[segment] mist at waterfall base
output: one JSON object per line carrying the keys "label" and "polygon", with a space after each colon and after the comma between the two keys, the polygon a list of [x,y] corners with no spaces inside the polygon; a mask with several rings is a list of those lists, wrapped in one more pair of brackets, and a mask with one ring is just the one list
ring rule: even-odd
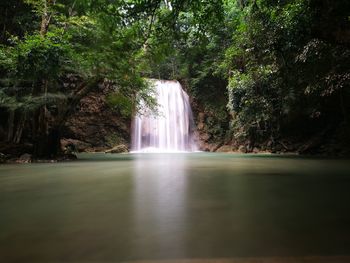
{"label": "mist at waterfall base", "polygon": [[194,122],[188,94],[183,90],[181,85],[178,81],[162,80],[158,80],[150,79],[150,83],[154,88],[157,107],[156,111],[154,111],[144,105],[134,118],[132,130],[132,152],[149,152],[153,153],[172,152],[192,152],[197,150],[197,146],[194,139]]}

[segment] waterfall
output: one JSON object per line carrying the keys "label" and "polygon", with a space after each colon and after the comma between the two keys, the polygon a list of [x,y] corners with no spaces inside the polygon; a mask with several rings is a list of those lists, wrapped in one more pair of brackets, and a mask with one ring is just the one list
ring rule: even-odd
{"label": "waterfall", "polygon": [[155,89],[157,107],[157,113],[152,113],[152,111],[146,108],[134,116],[132,139],[132,151],[137,152],[168,152],[191,151],[197,150],[196,144],[194,141],[194,124],[192,112],[189,101],[189,97],[186,92],[182,89],[181,84],[177,81],[154,80],[150,80]]}

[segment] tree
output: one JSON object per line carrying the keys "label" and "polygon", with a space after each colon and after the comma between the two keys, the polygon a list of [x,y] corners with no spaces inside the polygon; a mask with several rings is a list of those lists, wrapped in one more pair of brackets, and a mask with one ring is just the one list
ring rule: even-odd
{"label": "tree", "polygon": [[[134,9],[140,9],[140,5],[132,8],[132,3],[117,1],[112,4],[107,1],[101,1],[98,5],[93,1],[77,1],[71,4],[69,1],[27,0],[25,9],[35,13],[34,17],[40,21],[37,28],[31,28],[26,31],[9,32],[11,40],[1,46],[0,54],[3,59],[0,66],[3,78],[1,92],[2,100],[7,103],[0,105],[8,111],[8,140],[19,143],[25,122],[31,129],[30,135],[34,145],[34,153],[36,157],[46,157],[53,156],[59,153],[60,130],[66,119],[80,99],[99,84],[107,79],[122,89],[129,91],[130,96],[139,90],[146,87],[137,68],[138,58],[144,37],[143,25],[138,19],[140,14]],[[63,85],[65,77],[75,75],[79,80],[72,89]],[[17,118],[17,132],[13,129]]]}

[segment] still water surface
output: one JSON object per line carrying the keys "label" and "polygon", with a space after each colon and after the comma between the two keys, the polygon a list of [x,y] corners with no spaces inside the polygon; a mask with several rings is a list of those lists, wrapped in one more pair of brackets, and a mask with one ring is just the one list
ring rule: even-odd
{"label": "still water surface", "polygon": [[330,160],[280,156],[196,153],[192,154],[132,154],[124,155],[82,154],[79,161],[66,163],[9,165],[0,166],[0,262],[117,262],[122,261],[197,258],[272,257],[319,255],[323,256],[350,255],[350,162],[346,160]]}

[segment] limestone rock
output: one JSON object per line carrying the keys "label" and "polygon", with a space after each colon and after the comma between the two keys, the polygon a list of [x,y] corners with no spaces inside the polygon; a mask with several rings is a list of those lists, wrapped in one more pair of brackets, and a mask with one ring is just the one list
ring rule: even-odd
{"label": "limestone rock", "polygon": [[203,123],[199,123],[197,126],[198,131],[199,130],[203,130],[205,128],[205,124]]}
{"label": "limestone rock", "polygon": [[103,152],[111,148],[116,145],[130,143],[130,136],[131,118],[127,116],[123,116],[120,112],[109,105],[107,98],[111,93],[115,92],[115,87],[107,82],[99,86],[80,101],[76,108],[75,113],[68,118],[66,125],[62,133],[63,137],[73,139],[79,141],[78,151],[95,152]]}
{"label": "limestone rock", "polygon": [[246,146],[242,145],[240,147],[239,145],[238,151],[242,153],[247,153],[247,149]]}
{"label": "limestone rock", "polygon": [[90,144],[83,141],[78,140],[74,139],[62,139],[61,141],[61,145],[63,149],[63,151],[68,153],[77,152],[84,152],[88,150],[91,146]]}
{"label": "limestone rock", "polygon": [[255,147],[254,147],[252,151],[254,153],[259,153],[260,152],[259,148]]}
{"label": "limestone rock", "polygon": [[230,145],[224,145],[222,146],[215,151],[217,152],[231,152],[233,151],[233,147]]}
{"label": "limestone rock", "polygon": [[17,162],[22,163],[31,163],[32,161],[32,155],[27,153],[23,154],[22,154],[17,161]]}
{"label": "limestone rock", "polygon": [[106,151],[104,152],[107,153],[124,153],[128,152],[128,147],[125,145],[123,144],[119,144],[121,145],[118,145],[114,147],[113,148]]}
{"label": "limestone rock", "polygon": [[205,113],[203,112],[199,112],[198,114],[198,118],[200,123],[204,123],[205,119]]}
{"label": "limestone rock", "polygon": [[208,142],[209,138],[210,140],[210,135],[207,133],[202,133],[200,134],[199,135],[199,140],[204,142]]}

